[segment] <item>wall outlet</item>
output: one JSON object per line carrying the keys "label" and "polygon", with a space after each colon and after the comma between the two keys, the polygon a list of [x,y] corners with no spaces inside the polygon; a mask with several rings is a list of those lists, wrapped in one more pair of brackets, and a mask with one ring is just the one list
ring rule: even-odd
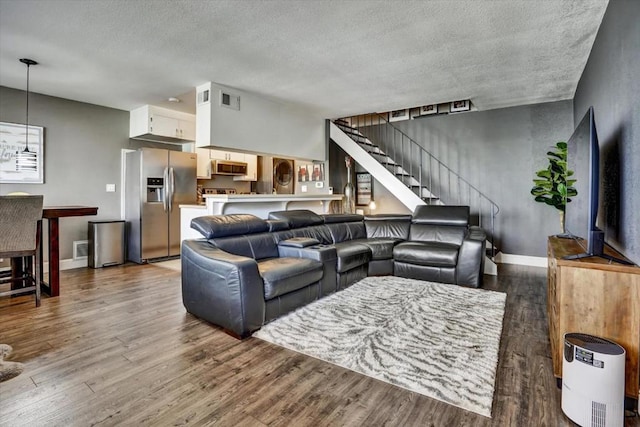
{"label": "wall outlet", "polygon": [[106,192],[116,192],[116,184],[106,184]]}
{"label": "wall outlet", "polygon": [[308,190],[308,189],[307,185],[302,185],[301,188],[301,192],[307,192]]}
{"label": "wall outlet", "polygon": [[315,187],[318,188],[323,188],[324,184],[324,182],[320,181],[319,181],[315,183]]}

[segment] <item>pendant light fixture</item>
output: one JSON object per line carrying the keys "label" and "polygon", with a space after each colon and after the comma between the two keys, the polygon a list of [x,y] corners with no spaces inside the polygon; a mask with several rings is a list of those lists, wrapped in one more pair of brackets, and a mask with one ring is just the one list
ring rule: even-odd
{"label": "pendant light fixture", "polygon": [[39,64],[35,61],[27,58],[21,58],[19,61],[27,66],[27,75],[26,98],[26,113],[25,136],[25,148],[22,152],[18,152],[16,156],[16,171],[37,172],[37,153],[29,150],[28,140],[29,136],[29,76],[30,66]]}

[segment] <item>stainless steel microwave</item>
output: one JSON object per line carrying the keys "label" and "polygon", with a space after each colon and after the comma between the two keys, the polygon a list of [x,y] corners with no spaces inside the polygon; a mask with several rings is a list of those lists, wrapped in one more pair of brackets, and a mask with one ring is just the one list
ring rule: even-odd
{"label": "stainless steel microwave", "polygon": [[238,175],[240,176],[247,175],[247,170],[248,166],[247,163],[224,160],[212,160],[212,174],[219,175]]}

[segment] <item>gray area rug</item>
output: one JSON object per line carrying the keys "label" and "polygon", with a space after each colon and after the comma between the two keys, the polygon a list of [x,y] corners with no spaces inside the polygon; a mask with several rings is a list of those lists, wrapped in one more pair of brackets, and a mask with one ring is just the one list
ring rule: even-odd
{"label": "gray area rug", "polygon": [[492,291],[387,276],[365,278],[347,289],[331,295],[299,309],[266,325],[253,336],[286,348],[308,355],[485,416],[490,418],[506,294]]}

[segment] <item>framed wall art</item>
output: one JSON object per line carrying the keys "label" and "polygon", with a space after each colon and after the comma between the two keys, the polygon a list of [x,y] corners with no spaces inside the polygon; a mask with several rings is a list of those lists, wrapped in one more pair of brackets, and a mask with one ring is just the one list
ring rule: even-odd
{"label": "framed wall art", "polygon": [[298,182],[305,182],[312,181],[313,169],[313,165],[311,164],[298,164]]}
{"label": "framed wall art", "polygon": [[409,115],[409,109],[403,109],[401,110],[395,110],[390,112],[389,115],[389,122],[394,122],[398,121],[407,120],[410,118]]}
{"label": "framed wall art", "polygon": [[470,101],[468,100],[462,100],[460,101],[454,101],[450,103],[450,112],[470,111]]}
{"label": "framed wall art", "polygon": [[356,173],[356,205],[361,206],[368,206],[372,199],[372,177],[370,173]]}
{"label": "framed wall art", "polygon": [[425,105],[420,107],[420,115],[426,115],[437,114],[438,112],[438,105],[436,104],[432,104],[430,105]]}
{"label": "framed wall art", "polygon": [[40,184],[44,183],[44,128],[39,126],[28,125],[28,133],[25,125],[12,123],[0,122],[0,183]]}

